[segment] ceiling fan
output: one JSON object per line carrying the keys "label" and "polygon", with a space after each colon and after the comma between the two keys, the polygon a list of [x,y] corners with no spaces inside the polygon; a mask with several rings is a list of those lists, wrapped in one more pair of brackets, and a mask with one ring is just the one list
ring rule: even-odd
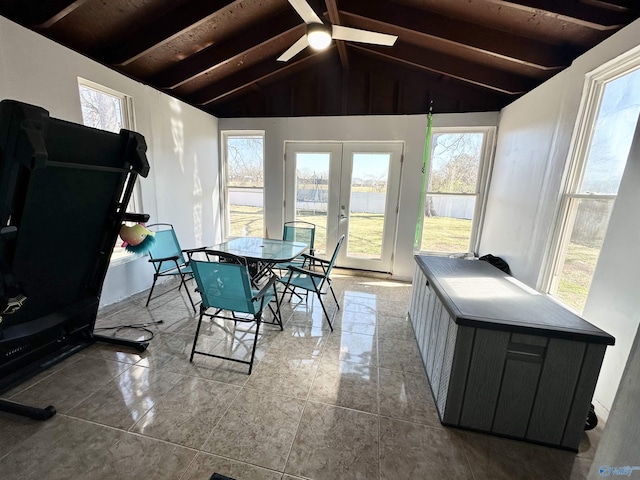
{"label": "ceiling fan", "polygon": [[291,5],[305,22],[307,26],[307,32],[276,60],[286,62],[309,46],[317,50],[321,50],[328,47],[332,39],[349,41],[379,45],[392,46],[397,39],[397,36],[336,25],[326,25],[305,0],[288,0]]}

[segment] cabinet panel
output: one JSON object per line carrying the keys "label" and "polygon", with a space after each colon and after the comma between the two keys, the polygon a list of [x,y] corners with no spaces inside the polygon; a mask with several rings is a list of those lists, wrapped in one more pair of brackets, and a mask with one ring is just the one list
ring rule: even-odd
{"label": "cabinet panel", "polygon": [[544,364],[527,434],[526,438],[531,440],[559,445],[562,439],[582,364],[586,344],[568,340],[551,338],[548,345]]}
{"label": "cabinet panel", "polygon": [[499,396],[492,432],[522,438],[526,433],[532,405],[535,397],[538,380],[541,370],[541,363],[507,358],[503,381]]}
{"label": "cabinet panel", "polygon": [[460,422],[461,426],[487,431],[491,430],[492,423],[498,397],[508,343],[510,335],[506,332],[478,329],[475,336],[471,361]]}
{"label": "cabinet panel", "polygon": [[570,414],[562,441],[562,445],[569,448],[579,444],[582,433],[585,419],[592,399],[599,373],[606,349],[606,345],[592,344],[588,344],[580,374]]}
{"label": "cabinet panel", "polygon": [[476,330],[473,328],[458,325],[453,356],[450,379],[446,401],[446,407],[440,413],[442,420],[447,424],[456,426],[460,424],[460,419],[470,364]]}
{"label": "cabinet panel", "polygon": [[452,368],[456,342],[457,338],[458,326],[451,319],[446,309],[443,309],[443,315],[446,315],[449,327],[446,340],[439,386],[437,392],[433,391],[437,396],[437,400],[436,404],[437,408],[440,413],[444,412],[447,400]]}

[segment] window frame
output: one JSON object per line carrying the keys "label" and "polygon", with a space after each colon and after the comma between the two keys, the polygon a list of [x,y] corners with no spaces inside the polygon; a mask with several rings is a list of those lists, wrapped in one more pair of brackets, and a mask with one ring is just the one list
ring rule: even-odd
{"label": "window frame", "polygon": [[[81,87],[88,88],[98,92],[118,98],[120,101],[122,120],[122,124],[121,128],[133,131],[136,131],[136,123],[135,119],[133,97],[87,79],[78,76],[77,79],[81,113],[81,117],[85,126],[84,117],[82,113],[82,101]],[[143,208],[141,182],[137,181],[134,186],[129,205],[133,208],[134,212],[143,212]],[[131,252],[126,252],[125,255],[117,258],[110,259],[110,265],[116,265],[129,262],[133,260],[137,257]]]}
{"label": "window frame", "polygon": [[223,220],[222,235],[224,240],[231,238],[230,225],[230,217],[229,198],[227,176],[228,170],[227,147],[229,138],[238,137],[261,137],[263,150],[262,154],[263,160],[262,169],[263,167],[263,190],[262,194],[263,210],[263,218],[262,235],[265,236],[266,228],[266,180],[265,175],[266,171],[265,156],[265,130],[221,130],[220,134],[221,138],[220,145],[221,150],[220,155],[221,160],[220,165],[220,189],[222,202],[220,204],[220,216]]}
{"label": "window frame", "polygon": [[433,150],[433,136],[444,134],[479,133],[483,134],[483,143],[481,147],[481,157],[478,170],[476,193],[472,194],[462,193],[451,193],[451,195],[464,196],[474,196],[476,199],[469,242],[469,252],[446,252],[430,250],[422,250],[422,240],[425,216],[423,211],[419,213],[420,217],[419,236],[421,243],[414,248],[415,253],[433,255],[477,254],[481,240],[483,225],[486,212],[487,196],[489,188],[494,158],[497,126],[479,126],[477,127],[432,127],[429,143],[428,171],[423,173],[423,180],[425,187],[425,201],[429,193],[434,193],[442,194],[442,192],[428,192],[429,178],[431,174]]}
{"label": "window frame", "polygon": [[[640,68],[640,46],[639,46],[591,71],[585,75],[581,99],[567,157],[551,240],[543,267],[540,289],[571,310],[576,310],[556,295],[576,217],[575,213],[581,199],[612,201],[611,211],[613,211],[618,194],[579,193],[586,170],[589,150],[593,139],[595,127],[606,85]],[[599,254],[594,269],[597,269]],[[607,221],[607,232],[610,217]]]}

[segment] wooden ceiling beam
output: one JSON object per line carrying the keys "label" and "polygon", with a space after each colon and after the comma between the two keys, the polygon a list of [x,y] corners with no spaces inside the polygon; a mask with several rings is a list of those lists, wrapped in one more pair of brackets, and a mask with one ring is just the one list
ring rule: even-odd
{"label": "wooden ceiling beam", "polygon": [[481,64],[461,61],[441,53],[424,50],[409,44],[404,43],[398,40],[392,51],[386,48],[354,43],[349,47],[395,62],[399,62],[420,69],[436,73],[498,92],[510,95],[522,95],[533,88],[539,83],[528,78],[511,74],[487,67]]}
{"label": "wooden ceiling beam", "polygon": [[[329,18],[331,24],[341,25],[340,16],[338,8],[335,0],[325,0],[326,5]],[[349,68],[349,63],[347,51],[344,41],[340,40],[334,40],[338,51],[341,63],[343,70],[347,71]]]}
{"label": "wooden ceiling beam", "polygon": [[189,2],[173,10],[169,11],[163,16],[148,24],[143,26],[135,31],[128,37],[119,39],[119,43],[103,46],[91,56],[101,59],[105,63],[112,65],[125,66],[141,57],[152,50],[197,27],[211,18],[222,9],[232,4],[241,2],[241,0],[212,0],[205,2]]}
{"label": "wooden ceiling beam", "polygon": [[626,12],[609,8],[602,8],[589,3],[576,0],[566,0],[562,1],[554,0],[485,0],[488,2],[502,6],[504,8],[512,8],[522,10],[532,15],[549,15],[566,22],[584,26],[598,30],[605,30],[618,29],[628,22],[629,18]]}
{"label": "wooden ceiling beam", "polygon": [[593,6],[620,12],[622,13],[626,13],[631,11],[631,2],[636,0],[581,0],[582,3]]}
{"label": "wooden ceiling beam", "polygon": [[7,3],[6,8],[11,11],[11,15],[24,24],[37,28],[45,29],[50,27],[66,16],[74,11],[84,4],[88,0],[52,0],[48,1],[36,0],[15,0]]}
{"label": "wooden ceiling beam", "polygon": [[289,38],[291,43],[305,33],[305,28],[296,12],[291,9],[276,17],[268,20],[252,29],[251,35],[243,32],[236,36],[206,48],[172,65],[163,71],[153,76],[151,83],[163,89],[173,89],[187,82],[216,68],[233,61],[237,57],[260,47],[265,44],[277,41],[282,38]]}
{"label": "wooden ceiling beam", "polygon": [[189,95],[187,102],[201,106],[205,106],[221,100],[229,95],[233,94],[250,87],[256,83],[294,72],[312,65],[326,57],[333,49],[329,49],[321,52],[315,52],[309,49],[302,53],[300,58],[296,57],[285,64],[276,61],[276,58],[270,58],[262,62],[223,79],[199,90]]}
{"label": "wooden ceiling beam", "polygon": [[463,48],[474,52],[529,66],[541,70],[558,70],[567,66],[576,53],[572,49],[513,35],[482,26],[398,4],[389,9],[388,1],[376,0],[369,0],[364,4],[356,0],[341,0],[341,14],[350,26],[397,35],[402,40],[435,50],[442,50],[452,53],[455,48]]}

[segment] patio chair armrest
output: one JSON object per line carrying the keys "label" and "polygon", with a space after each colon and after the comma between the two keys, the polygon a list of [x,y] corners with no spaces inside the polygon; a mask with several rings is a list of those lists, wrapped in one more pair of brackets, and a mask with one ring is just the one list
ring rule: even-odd
{"label": "patio chair armrest", "polygon": [[207,250],[207,247],[203,246],[203,247],[194,248],[190,249],[183,249],[182,252],[188,254],[200,252]]}
{"label": "patio chair armrest", "polygon": [[308,254],[304,253],[301,255],[307,260],[311,260],[314,262],[325,264],[329,264],[330,262],[331,261],[327,260]]}
{"label": "patio chair armrest", "polygon": [[250,300],[255,301],[263,297],[278,279],[277,275],[272,275],[269,279],[269,280],[261,289],[261,290]]}
{"label": "patio chair armrest", "polygon": [[325,274],[298,267],[296,266],[290,265],[287,267],[289,271],[303,274],[319,278],[324,278]]}
{"label": "patio chair armrest", "polygon": [[165,261],[176,261],[180,258],[177,256],[170,256],[172,257],[156,258],[151,258],[147,261],[154,263],[161,263]]}
{"label": "patio chair armrest", "polygon": [[186,249],[180,250],[187,255],[188,261],[191,261],[193,253],[203,252],[206,251],[207,247],[201,247],[189,249]]}

